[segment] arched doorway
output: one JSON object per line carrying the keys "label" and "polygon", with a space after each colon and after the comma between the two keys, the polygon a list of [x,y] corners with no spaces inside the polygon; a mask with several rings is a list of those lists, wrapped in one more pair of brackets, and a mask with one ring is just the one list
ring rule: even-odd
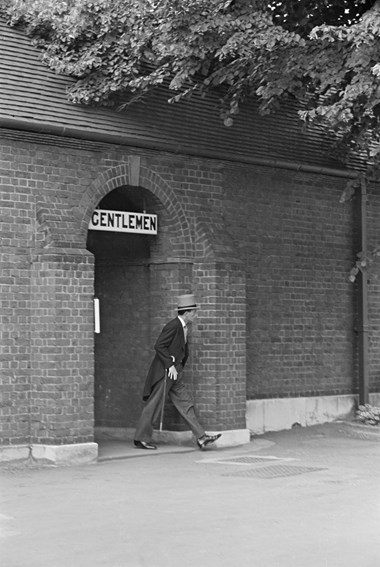
{"label": "arched doorway", "polygon": [[[169,316],[175,313],[176,300],[179,294],[195,292],[202,307],[196,328],[191,337],[192,355],[186,367],[186,379],[188,387],[193,390],[195,403],[203,424],[210,430],[229,429],[233,438],[246,439],[249,433],[245,428],[245,342],[244,331],[246,322],[245,303],[245,274],[231,250],[213,216],[207,216],[207,226],[172,183],[137,156],[131,156],[124,165],[106,170],[83,196],[78,209],[83,211],[81,230],[86,233],[87,247],[95,256],[95,291],[100,298],[102,337],[95,336],[95,423],[97,427],[134,428],[142,405],[141,394],[143,384],[153,352],[154,341]],[[153,238],[107,235],[90,236],[88,224],[95,207],[127,211],[145,211],[158,214],[158,236]],[[184,426],[169,410],[165,415],[164,430],[182,431]],[[118,322],[116,326],[111,323],[116,316]],[[125,432],[113,431],[116,436]]]}
{"label": "arched doorway", "polygon": [[[151,257],[157,247],[158,236],[120,232],[112,232],[88,230],[87,249],[95,255],[95,296],[99,299],[100,309],[100,333],[95,335],[95,426],[99,428],[131,428],[135,425],[141,406],[141,387],[149,364],[151,343],[150,337],[151,327],[150,322],[151,316],[150,301],[151,289],[150,266]],[[123,186],[113,190],[100,200],[96,208],[113,211],[144,212],[158,214],[160,218],[165,217],[161,202],[146,189]]]}

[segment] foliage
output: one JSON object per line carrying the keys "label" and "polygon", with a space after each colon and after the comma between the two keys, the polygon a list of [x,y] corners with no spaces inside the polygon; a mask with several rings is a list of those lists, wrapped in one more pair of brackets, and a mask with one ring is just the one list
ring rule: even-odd
{"label": "foliage", "polygon": [[79,79],[70,92],[71,101],[83,103],[115,103],[125,100],[130,93],[143,94],[153,87],[166,82],[173,93],[172,101],[177,101],[195,91],[203,92],[214,87],[225,87],[224,103],[229,106],[226,116],[234,114],[244,96],[256,89],[266,68],[275,63],[275,53],[282,49],[284,58],[290,46],[299,44],[299,37],[273,24],[269,13],[263,9],[263,3],[255,0],[166,0],[61,0],[55,2],[49,0],[10,0],[9,11],[11,22],[25,25],[28,32],[45,51],[45,60],[56,72],[69,74]]}
{"label": "foliage", "polygon": [[292,31],[297,31],[302,37],[307,37],[314,27],[324,24],[331,26],[351,25],[359,20],[363,13],[367,11],[375,2],[364,0],[359,1],[345,0],[336,1],[332,0],[279,0],[270,2],[270,6],[273,16],[274,22]]}
{"label": "foliage", "polygon": [[7,0],[6,11],[11,25],[22,25],[43,50],[46,63],[58,73],[65,73],[77,79],[69,93],[71,100],[83,104],[106,104],[122,108],[158,85],[166,84],[170,92],[170,101],[175,102],[196,92],[200,94],[217,88],[221,95],[221,113],[226,126],[231,126],[241,103],[247,97],[259,97],[261,113],[271,112],[287,97],[295,98],[304,106],[299,116],[306,122],[317,122],[336,132],[346,150],[354,148],[367,152],[369,158],[380,161],[380,84],[380,0],[214,0]]}
{"label": "foliage", "polygon": [[360,405],[356,413],[359,421],[369,425],[380,425],[380,407],[371,406],[369,403],[364,405]]}
{"label": "foliage", "polygon": [[363,251],[359,252],[356,256],[356,261],[354,265],[351,269],[349,274],[348,279],[351,283],[355,282],[357,277],[360,272],[365,273],[372,267],[374,263],[380,255],[380,247],[378,244],[374,249],[368,252],[367,255],[364,255]]}
{"label": "foliage", "polygon": [[359,22],[349,27],[330,27],[323,25],[314,29],[310,35],[312,44],[319,50],[314,52],[319,61],[314,63],[311,71],[314,83],[309,91],[312,95],[312,107],[302,115],[305,120],[317,121],[330,127],[339,134],[347,147],[353,147],[366,151],[368,158],[376,158],[380,151],[380,123],[379,84],[380,68],[378,64],[380,52],[379,34],[380,30],[380,5],[377,1],[373,8],[363,16]]}

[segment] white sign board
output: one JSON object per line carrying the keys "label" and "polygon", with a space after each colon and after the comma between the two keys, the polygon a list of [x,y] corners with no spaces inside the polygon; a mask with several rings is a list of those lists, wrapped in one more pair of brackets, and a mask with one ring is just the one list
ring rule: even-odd
{"label": "white sign board", "polygon": [[157,234],[158,220],[157,215],[151,214],[131,212],[96,209],[93,213],[89,225],[90,230],[147,234]]}

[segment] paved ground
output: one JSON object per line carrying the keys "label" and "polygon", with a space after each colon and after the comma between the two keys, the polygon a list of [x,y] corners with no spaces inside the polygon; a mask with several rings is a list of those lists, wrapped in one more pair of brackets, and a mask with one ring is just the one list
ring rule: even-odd
{"label": "paved ground", "polygon": [[350,428],[334,424],[264,435],[241,447],[200,452],[190,447],[164,447],[153,453],[132,449],[129,444],[106,444],[101,447],[101,461],[92,465],[62,468],[4,467],[0,468],[0,567],[277,567],[380,567],[380,438],[357,438],[350,434]]}

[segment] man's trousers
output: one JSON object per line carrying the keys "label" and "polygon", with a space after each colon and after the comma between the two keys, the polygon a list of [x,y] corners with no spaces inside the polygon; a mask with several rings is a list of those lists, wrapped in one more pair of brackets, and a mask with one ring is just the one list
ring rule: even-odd
{"label": "man's trousers", "polygon": [[164,389],[165,384],[165,394],[168,395],[174,406],[186,422],[197,439],[205,435],[205,431],[199,422],[195,414],[193,403],[184,384],[181,379],[181,372],[178,379],[174,381],[167,376],[155,384],[151,394],[146,402],[137,425],[134,439],[140,441],[149,443],[151,441],[153,432],[153,425],[159,420],[163,403]]}

